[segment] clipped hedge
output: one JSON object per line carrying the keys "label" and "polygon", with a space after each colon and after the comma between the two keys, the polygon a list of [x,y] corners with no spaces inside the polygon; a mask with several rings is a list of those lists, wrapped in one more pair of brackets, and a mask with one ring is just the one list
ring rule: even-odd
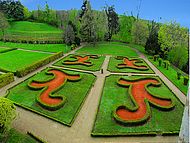
{"label": "clipped hedge", "polygon": [[8,84],[14,81],[14,74],[12,73],[8,73],[0,75],[0,88],[7,85]]}
{"label": "clipped hedge", "polygon": [[52,55],[48,57],[34,63],[28,66],[21,69],[18,69],[15,74],[17,75],[15,76],[22,77],[35,70],[38,69],[38,68],[43,66],[59,58],[63,56],[63,52],[59,52],[57,53]]}
{"label": "clipped hedge", "polygon": [[1,51],[0,52],[1,53],[9,52],[10,51],[17,50],[17,48],[8,48],[8,49]]}

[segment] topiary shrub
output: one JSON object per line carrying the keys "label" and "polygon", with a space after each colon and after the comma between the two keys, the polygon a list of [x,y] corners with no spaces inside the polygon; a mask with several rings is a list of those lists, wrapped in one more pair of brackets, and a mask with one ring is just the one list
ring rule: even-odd
{"label": "topiary shrub", "polygon": [[160,58],[158,58],[159,66],[163,65],[162,64],[162,59]]}
{"label": "topiary shrub", "polygon": [[4,98],[0,97],[0,138],[2,138],[6,137],[7,134],[11,127],[11,124],[14,119],[15,119],[16,115],[16,108],[13,103],[13,102],[6,98]]}
{"label": "topiary shrub", "polygon": [[179,81],[181,77],[181,73],[179,72],[177,72],[177,78]]}
{"label": "topiary shrub", "polygon": [[184,85],[188,85],[189,77],[188,76],[184,76]]}
{"label": "topiary shrub", "polygon": [[164,69],[165,67],[168,71],[170,64],[171,63],[167,60],[165,60],[163,61],[164,65]]}
{"label": "topiary shrub", "polygon": [[154,61],[157,61],[160,56],[158,55],[154,55],[153,58]]}

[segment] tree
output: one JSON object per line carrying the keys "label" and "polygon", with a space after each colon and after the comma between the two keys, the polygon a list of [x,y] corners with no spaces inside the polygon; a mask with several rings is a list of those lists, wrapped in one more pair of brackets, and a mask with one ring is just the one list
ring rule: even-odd
{"label": "tree", "polygon": [[82,19],[82,18],[84,15],[87,9],[87,6],[88,0],[84,0],[83,3],[82,7],[81,5],[81,10],[82,10],[79,16],[80,18],[80,22]]}
{"label": "tree", "polygon": [[159,24],[157,24],[154,20],[150,23],[148,23],[149,36],[148,37],[145,47],[145,51],[149,53],[150,54],[157,55],[155,54],[160,54],[161,52],[160,44],[158,42],[158,38]]}
{"label": "tree", "polygon": [[0,135],[3,135],[7,133],[11,127],[11,124],[14,119],[15,119],[16,115],[16,109],[13,103],[13,102],[6,98],[2,98],[1,96],[0,101]]}
{"label": "tree", "polygon": [[91,11],[91,6],[89,0],[87,3],[87,9],[82,18],[81,23],[81,27],[80,32],[82,40],[86,42],[91,42],[95,43],[96,41],[96,24],[94,18],[94,14],[92,10]]}
{"label": "tree", "polygon": [[65,30],[64,34],[65,42],[67,45],[70,45],[74,43],[75,39],[75,33],[72,26],[69,24],[68,25]]}
{"label": "tree", "polygon": [[113,34],[117,34],[119,31],[119,18],[116,12],[115,13],[115,9],[114,6],[107,6],[106,5],[105,10],[107,16],[108,24],[108,31],[107,36],[108,34],[108,39],[106,40],[110,41],[112,37]]}
{"label": "tree", "polygon": [[8,19],[21,20],[25,19],[24,18],[24,14],[23,10],[24,12],[24,7],[21,3],[20,1],[8,0],[0,0],[0,8],[3,12],[4,13],[5,13]]}
{"label": "tree", "polygon": [[4,42],[5,40],[5,30],[8,28],[9,24],[3,13],[0,12],[0,28],[2,32],[3,38]]}
{"label": "tree", "polygon": [[24,15],[24,19],[26,20],[30,18],[31,14],[27,7],[24,7],[23,11]]}
{"label": "tree", "polygon": [[133,43],[138,44],[144,46],[145,46],[148,36],[149,32],[148,34],[148,28],[147,24],[143,21],[142,20],[138,20],[136,21],[135,21],[132,27],[132,31],[131,31],[133,42]]}

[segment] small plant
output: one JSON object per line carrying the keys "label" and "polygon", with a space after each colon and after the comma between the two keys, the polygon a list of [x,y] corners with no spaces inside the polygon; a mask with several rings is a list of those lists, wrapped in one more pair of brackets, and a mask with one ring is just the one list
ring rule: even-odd
{"label": "small plant", "polygon": [[184,85],[188,85],[189,77],[188,76],[184,76]]}
{"label": "small plant", "polygon": [[162,58],[158,58],[159,66],[163,65],[162,64]]}
{"label": "small plant", "polygon": [[166,61],[163,61],[164,65],[164,69],[165,67],[168,71],[170,64],[171,63],[167,60],[165,60]]}
{"label": "small plant", "polygon": [[179,72],[177,72],[177,78],[179,81],[181,77],[181,73]]}

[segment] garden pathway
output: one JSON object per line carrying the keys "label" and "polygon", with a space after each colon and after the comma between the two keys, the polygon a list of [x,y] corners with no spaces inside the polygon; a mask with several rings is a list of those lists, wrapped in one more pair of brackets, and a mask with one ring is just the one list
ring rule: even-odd
{"label": "garden pathway", "polygon": [[[178,136],[169,136],[139,137],[141,136],[135,137],[96,137],[92,137],[90,136],[98,108],[97,109],[101,96],[102,90],[104,85],[105,77],[111,74],[119,74],[117,73],[111,73],[107,71],[110,56],[106,56],[105,60],[102,66],[103,72],[102,74],[101,71],[96,72],[92,72],[98,77],[91,89],[89,94],[86,99],[77,117],[72,126],[73,127],[68,127],[51,120],[22,108],[18,107],[17,108],[19,115],[14,123],[14,127],[22,132],[27,132],[27,131],[31,132],[41,138],[50,143],[134,143],[138,143],[142,142],[147,143],[153,143],[157,142],[162,143],[169,143],[178,141]],[[66,54],[64,56],[57,60],[37,70],[22,78],[16,78],[16,81],[0,90],[0,96],[4,95],[9,88],[25,80],[29,77],[46,68],[51,66],[62,58],[70,54],[73,54],[78,49],[82,48],[82,46],[77,49]],[[165,80],[162,74],[160,74],[154,66],[141,54],[140,55],[151,67],[157,75],[161,75],[161,78]],[[138,75],[140,74],[125,73],[121,73],[121,75]],[[83,70],[74,70],[79,71],[86,72]],[[178,96],[182,96],[177,93],[175,92]],[[171,85],[170,87],[167,82],[167,84],[171,89]],[[148,74],[151,75],[156,75],[154,74]]]}

